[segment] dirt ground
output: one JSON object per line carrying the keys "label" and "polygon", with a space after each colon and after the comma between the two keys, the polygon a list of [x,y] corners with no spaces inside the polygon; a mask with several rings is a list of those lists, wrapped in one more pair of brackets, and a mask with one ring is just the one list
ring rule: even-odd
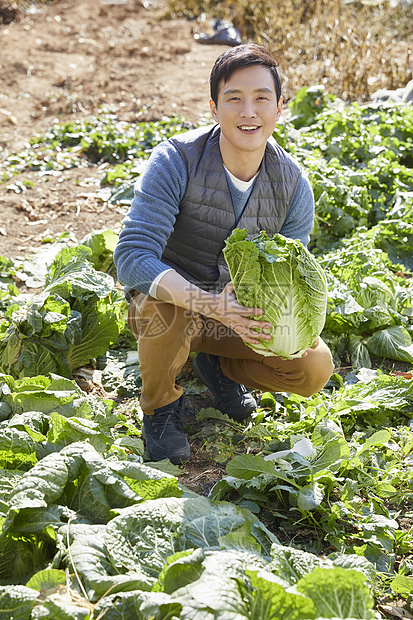
{"label": "dirt ground", "polygon": [[[183,20],[168,21],[159,19],[166,11],[162,0],[82,0],[58,0],[48,3],[31,4],[26,10],[19,8],[9,0],[0,0],[0,160],[20,150],[34,134],[45,132],[56,120],[61,122],[96,114],[103,104],[109,104],[122,121],[155,120],[179,113],[193,123],[209,112],[209,96],[208,81],[210,69],[215,59],[227,47],[220,45],[203,45],[196,42],[193,35],[193,23]],[[6,191],[6,184],[0,185],[0,255],[15,258],[25,256],[38,246],[44,237],[70,230],[73,239],[79,241],[92,230],[114,227],[121,222],[125,209],[111,206],[95,198],[96,185],[105,173],[102,167],[91,167],[65,171],[21,194]],[[20,175],[21,180],[34,180],[36,173],[28,172]]]}

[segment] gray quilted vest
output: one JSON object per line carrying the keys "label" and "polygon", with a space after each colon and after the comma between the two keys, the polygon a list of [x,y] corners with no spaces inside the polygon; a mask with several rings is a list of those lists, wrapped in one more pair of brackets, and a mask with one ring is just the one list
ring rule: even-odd
{"label": "gray quilted vest", "polygon": [[[188,173],[188,184],[173,231],[164,250],[162,261],[173,267],[188,280],[207,290],[221,290],[229,280],[229,274],[222,253],[227,238],[235,226],[236,221],[219,146],[220,130],[218,124],[190,131],[170,139],[186,162]],[[237,225],[240,229],[247,228],[250,237],[254,237],[264,230],[271,236],[280,231],[287,215],[301,176],[300,166],[271,137],[268,142],[260,170],[248,201]]]}

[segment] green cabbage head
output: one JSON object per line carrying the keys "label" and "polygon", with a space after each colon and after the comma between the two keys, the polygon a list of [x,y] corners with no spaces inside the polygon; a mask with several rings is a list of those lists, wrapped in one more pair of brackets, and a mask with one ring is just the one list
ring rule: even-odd
{"label": "green cabbage head", "polygon": [[250,241],[246,229],[235,229],[226,241],[226,246],[223,251],[239,303],[249,307],[258,307],[264,310],[264,314],[254,319],[269,321],[273,326],[271,340],[265,341],[258,345],[249,345],[255,351],[265,356],[277,355],[289,359],[301,357],[306,350],[312,346],[324,327],[327,301],[327,285],[325,273],[316,259],[300,241],[289,239],[279,234],[270,239],[264,231]]}

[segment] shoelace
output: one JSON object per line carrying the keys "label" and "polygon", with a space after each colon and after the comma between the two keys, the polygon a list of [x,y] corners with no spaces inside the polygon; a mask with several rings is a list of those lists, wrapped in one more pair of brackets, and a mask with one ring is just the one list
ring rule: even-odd
{"label": "shoelace", "polygon": [[[220,387],[220,389],[222,397],[233,396],[234,398],[238,396],[242,396],[244,394],[248,393],[248,391],[245,387],[245,386],[238,384],[237,386],[233,386],[227,385],[229,392],[225,392],[225,387]],[[222,383],[219,380],[218,383]]]}
{"label": "shoelace", "polygon": [[217,380],[219,387],[221,393],[224,398],[228,395],[225,391],[226,390],[235,396],[245,394],[247,390],[244,385],[239,384],[225,376],[221,369],[216,368],[215,370],[217,375],[218,375]]}
{"label": "shoelace", "polygon": [[151,425],[155,433],[160,431],[160,437],[161,439],[168,425],[171,424],[175,428],[179,430],[183,430],[183,426],[178,414],[178,409],[172,412],[158,413],[155,415],[151,416]]}

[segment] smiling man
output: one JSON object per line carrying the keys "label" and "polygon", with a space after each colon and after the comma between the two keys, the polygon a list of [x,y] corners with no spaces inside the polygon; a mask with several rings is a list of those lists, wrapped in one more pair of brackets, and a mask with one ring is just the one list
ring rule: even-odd
{"label": "smiling man", "polygon": [[226,239],[235,227],[246,228],[251,238],[264,230],[271,236],[276,233],[308,243],[314,217],[314,198],[308,180],[298,163],[277,144],[272,135],[282,110],[281,85],[277,63],[264,48],[252,43],[227,50],[216,61],[210,75],[211,113],[215,124],[178,135],[160,144],[153,152],[144,173],[136,185],[134,199],[125,221],[114,256],[119,279],[124,284],[129,306],[128,324],[137,339],[142,381],[141,404],[146,447],[153,461],[168,458],[176,464],[190,459],[190,447],[181,424],[182,389],[175,381],[192,350],[198,352],[192,363],[194,372],[213,392],[217,408],[238,421],[248,417],[256,408],[256,402],[247,388],[274,392],[283,391],[309,396],[321,389],[334,371],[330,351],[321,340],[301,358],[291,360],[261,356],[245,344],[269,339],[270,325],[263,321],[259,323],[251,317],[262,315],[262,309],[242,307],[237,301],[222,252]]}
{"label": "smiling man", "polygon": [[214,120],[219,123],[221,132],[219,142],[221,155],[225,166],[236,178],[248,182],[257,174],[261,164],[267,144],[267,140],[271,137],[276,123],[282,112],[282,96],[278,93],[273,75],[266,66],[254,66],[240,69],[229,77],[210,101],[211,112]]}

